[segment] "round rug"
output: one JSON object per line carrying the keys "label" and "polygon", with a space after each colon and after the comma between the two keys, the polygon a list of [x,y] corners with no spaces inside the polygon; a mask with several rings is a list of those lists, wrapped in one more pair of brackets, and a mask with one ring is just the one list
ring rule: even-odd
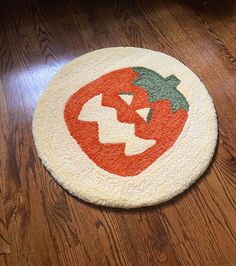
{"label": "round rug", "polygon": [[174,58],[162,53],[146,49],[127,47],[100,49],[79,57],[63,67],[49,83],[47,88],[40,99],[33,118],[33,135],[38,153],[43,163],[55,179],[59,183],[72,194],[86,201],[97,204],[115,207],[130,208],[153,205],[166,201],[182,192],[201,176],[209,164],[213,156],[217,138],[217,123],[215,110],[211,99],[204,85],[192,71]]}

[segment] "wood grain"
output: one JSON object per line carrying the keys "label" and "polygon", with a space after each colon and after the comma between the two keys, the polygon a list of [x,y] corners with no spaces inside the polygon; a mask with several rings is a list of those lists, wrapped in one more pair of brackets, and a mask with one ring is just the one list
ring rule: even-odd
{"label": "wood grain", "polygon": [[[7,137],[8,131],[8,129],[6,125],[7,120],[6,115],[6,108],[5,101],[3,93],[3,87],[1,81],[0,82],[0,117],[1,117],[0,124],[0,141],[1,145],[0,160],[0,177],[1,177],[3,177],[6,173],[6,160],[8,151],[7,149],[7,145],[5,141]],[[6,220],[5,215],[4,204],[2,194],[3,196],[4,190],[3,179],[1,178],[0,181],[0,254],[6,254],[10,252],[9,238],[8,235]]]}
{"label": "wood grain", "polygon": [[0,255],[3,254],[8,254],[10,251],[9,239],[7,229],[5,217],[4,207],[3,205],[3,201],[1,195],[0,196]]}
{"label": "wood grain", "polygon": [[[236,48],[236,14],[234,1],[188,1],[178,0],[94,1],[90,0],[50,1],[25,0],[19,1],[9,0],[0,2],[0,141],[1,145],[0,164],[0,265],[152,265],[235,265],[236,261],[236,82],[235,64]],[[177,58],[193,70],[206,85],[216,107],[219,125],[219,140],[216,153],[212,163],[202,178],[185,193],[167,203],[154,207],[127,211],[123,210],[98,207],[85,203],[71,196],[58,185],[42,165],[37,155],[32,138],[31,126],[32,116],[36,103],[49,80],[63,65],[74,58],[92,50],[111,46],[134,46],[148,48],[164,52]]]}

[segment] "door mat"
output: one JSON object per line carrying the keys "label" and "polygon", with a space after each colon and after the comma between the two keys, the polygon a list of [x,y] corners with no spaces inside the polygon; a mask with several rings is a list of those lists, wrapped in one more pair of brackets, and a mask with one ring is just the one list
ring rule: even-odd
{"label": "door mat", "polygon": [[58,183],[71,193],[79,198],[92,203],[115,207],[130,208],[154,205],[170,199],[186,189],[201,176],[208,166],[213,156],[217,139],[217,123],[215,110],[211,99],[204,85],[190,69],[175,59],[165,54],[146,49],[126,47],[100,49],[84,55],[74,60],[62,68],[49,83],[36,108],[33,120],[33,133],[37,151],[43,163]]}

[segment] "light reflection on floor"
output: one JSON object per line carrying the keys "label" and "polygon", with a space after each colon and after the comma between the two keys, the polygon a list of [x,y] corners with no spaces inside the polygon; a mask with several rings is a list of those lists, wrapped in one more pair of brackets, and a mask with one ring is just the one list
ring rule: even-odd
{"label": "light reflection on floor", "polygon": [[[74,58],[64,58],[61,60],[56,62],[56,64],[34,64],[28,67],[21,70],[14,70],[4,79],[3,86],[4,94],[7,99],[6,100],[11,106],[11,112],[19,112],[21,108],[28,109],[28,111],[34,109],[37,102],[40,96],[53,76],[67,63]],[[11,96],[14,95],[14,97]]]}

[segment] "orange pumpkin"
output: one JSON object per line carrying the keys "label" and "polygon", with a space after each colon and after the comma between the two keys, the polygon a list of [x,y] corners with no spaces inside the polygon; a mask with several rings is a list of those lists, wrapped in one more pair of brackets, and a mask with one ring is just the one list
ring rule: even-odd
{"label": "orange pumpkin", "polygon": [[[141,74],[134,68],[129,67],[116,70],[102,76],[86,85],[81,88],[70,97],[65,106],[64,113],[64,118],[70,133],[90,159],[101,168],[113,174],[124,176],[133,176],[139,174],[147,168],[172,146],[180,134],[184,126],[188,116],[187,108],[180,105],[173,112],[173,102],[174,96],[169,97],[162,93],[161,97],[156,100],[150,101],[150,94],[147,89],[149,85],[147,81],[147,87],[138,85],[137,81]],[[113,108],[117,111],[117,118],[119,122],[135,124],[135,134],[138,138],[155,140],[156,144],[144,151],[138,154],[130,155],[125,155],[125,143],[101,143],[99,140],[99,127],[97,122],[81,121],[78,118],[83,106],[92,98],[102,93],[102,106]],[[143,119],[136,111],[142,108],[150,108],[151,112],[147,120]],[[133,99],[130,105],[124,102],[120,96],[122,94],[133,94]],[[170,78],[166,80],[169,85]]]}

